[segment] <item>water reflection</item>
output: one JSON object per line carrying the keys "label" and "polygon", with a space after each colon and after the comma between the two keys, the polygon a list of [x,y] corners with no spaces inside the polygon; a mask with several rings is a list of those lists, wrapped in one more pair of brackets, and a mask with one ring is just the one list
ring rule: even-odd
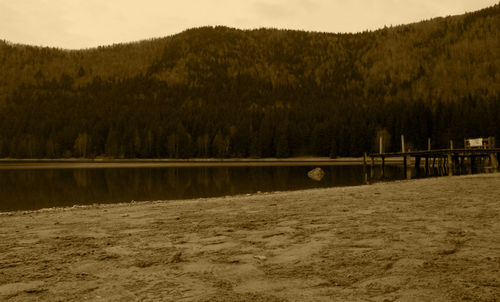
{"label": "water reflection", "polygon": [[[106,168],[88,169],[84,168],[72,169],[0,169],[0,211],[24,210],[60,206],[69,206],[77,204],[110,203],[151,200],[184,199],[233,195],[258,192],[292,190],[311,188],[358,185],[363,183],[363,170],[361,166],[324,166],[325,176],[320,183],[307,178],[307,172],[314,167],[302,166],[273,166],[271,167],[193,167],[171,168]],[[387,167],[386,174],[387,179],[401,179],[401,167]]]}

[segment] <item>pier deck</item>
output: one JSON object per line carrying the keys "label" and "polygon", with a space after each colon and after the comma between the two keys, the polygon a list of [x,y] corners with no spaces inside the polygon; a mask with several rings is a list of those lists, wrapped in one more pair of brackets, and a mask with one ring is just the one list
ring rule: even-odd
{"label": "pier deck", "polygon": [[403,157],[404,175],[407,179],[411,179],[411,172],[409,168],[413,163],[417,171],[422,165],[425,169],[425,174],[429,175],[431,169],[437,169],[443,173],[440,174],[452,176],[455,172],[462,174],[464,170],[471,174],[477,164],[486,165],[494,170],[499,168],[498,159],[500,152],[500,148],[467,148],[451,149],[440,149],[402,152],[380,153],[376,153],[364,154],[365,180],[368,180],[367,169],[367,157],[371,157],[371,176],[373,177],[373,168],[375,164],[375,159],[380,159],[382,177],[384,177],[385,171],[385,158]]}

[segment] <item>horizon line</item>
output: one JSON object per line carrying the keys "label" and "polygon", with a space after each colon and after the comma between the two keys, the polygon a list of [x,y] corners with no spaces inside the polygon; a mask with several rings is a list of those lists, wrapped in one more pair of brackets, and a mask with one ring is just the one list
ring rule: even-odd
{"label": "horizon line", "polygon": [[114,42],[107,44],[78,48],[73,48],[45,45],[40,45],[25,43],[14,42],[0,37],[0,41],[10,46],[19,47],[25,47],[40,48],[71,52],[88,51],[98,50],[102,48],[110,48],[120,46],[126,46],[170,38],[192,30],[207,28],[225,28],[240,31],[276,30],[279,31],[291,31],[320,34],[341,35],[354,35],[366,33],[372,33],[387,29],[391,29],[399,27],[410,26],[435,20],[450,18],[472,14],[485,10],[500,6],[500,2],[493,5],[479,10],[452,15],[440,16],[430,18],[408,23],[395,24],[387,24],[382,27],[374,29],[366,29],[362,31],[342,32],[332,32],[316,30],[295,29],[289,28],[267,27],[262,27],[246,28],[230,26],[221,24],[217,25],[209,25],[209,24],[196,27],[190,27],[178,32],[169,35],[153,37],[130,41]]}

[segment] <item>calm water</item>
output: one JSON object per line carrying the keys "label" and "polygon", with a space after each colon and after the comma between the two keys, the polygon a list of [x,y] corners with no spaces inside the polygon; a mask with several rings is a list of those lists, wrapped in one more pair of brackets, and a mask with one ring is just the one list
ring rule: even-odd
{"label": "calm water", "polygon": [[[233,195],[261,192],[293,190],[312,188],[359,185],[363,183],[363,166],[320,166],[325,172],[325,177],[319,182],[307,178],[307,172],[316,166],[279,166],[257,167],[166,167],[106,168],[32,168],[0,169],[0,211],[28,210],[59,206],[83,205],[97,203],[110,203],[153,200],[184,199]],[[387,167],[386,176],[390,179],[402,178],[401,167]]]}

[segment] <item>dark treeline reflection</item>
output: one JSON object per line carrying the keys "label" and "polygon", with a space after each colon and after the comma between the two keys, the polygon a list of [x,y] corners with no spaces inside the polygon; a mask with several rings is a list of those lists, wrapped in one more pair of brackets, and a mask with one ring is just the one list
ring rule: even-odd
{"label": "dark treeline reflection", "polygon": [[322,167],[327,173],[321,182],[315,182],[307,177],[307,172],[313,167],[295,166],[281,166],[279,167],[204,167],[182,168],[117,168],[95,169],[32,169],[0,170],[0,211],[24,210],[60,206],[69,206],[77,204],[109,203],[152,200],[199,198],[271,191],[293,190],[320,187],[343,186],[363,184],[362,166],[332,166]]}

